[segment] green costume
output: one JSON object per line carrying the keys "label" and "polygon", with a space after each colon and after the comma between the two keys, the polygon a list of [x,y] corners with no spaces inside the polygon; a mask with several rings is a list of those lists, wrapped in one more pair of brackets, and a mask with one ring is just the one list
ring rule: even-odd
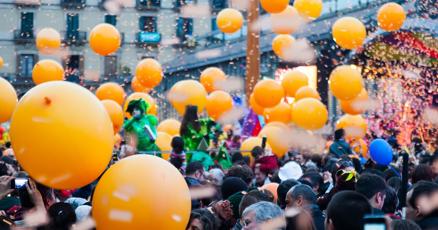
{"label": "green costume", "polygon": [[[128,134],[134,135],[137,140],[137,151],[142,152],[146,152],[152,156],[154,151],[159,151],[159,147],[155,144],[155,140],[151,138],[150,134],[146,131],[147,126],[156,139],[157,133],[156,129],[158,122],[157,116],[146,114],[146,111],[148,111],[149,104],[142,99],[137,99],[139,100],[134,100],[129,103],[127,110],[130,114],[134,115],[134,110],[139,110],[140,114],[134,116],[130,119],[125,122],[123,127],[125,132],[125,135]],[[158,153],[157,156],[161,157],[161,154]]]}

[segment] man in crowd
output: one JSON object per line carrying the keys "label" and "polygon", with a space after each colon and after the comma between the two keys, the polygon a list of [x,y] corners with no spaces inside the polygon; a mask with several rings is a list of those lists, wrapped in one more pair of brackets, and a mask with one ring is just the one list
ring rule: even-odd
{"label": "man in crowd", "polygon": [[345,132],[343,129],[339,129],[335,131],[334,138],[334,142],[330,145],[329,152],[331,154],[338,158],[339,158],[343,155],[347,155],[352,154],[351,148],[350,147],[348,143],[344,140]]}
{"label": "man in crowd", "polygon": [[371,205],[372,206],[373,214],[383,214],[382,209],[385,200],[386,194],[386,183],[382,177],[372,174],[365,173],[367,174],[362,174],[356,184],[356,192],[360,193],[366,197]]}
{"label": "man in crowd", "polygon": [[[242,215],[243,229],[246,230],[261,229],[262,224],[267,224],[266,222],[283,216],[283,211],[276,205],[270,202],[262,201],[249,206],[243,211]],[[264,229],[269,229],[268,227]]]}

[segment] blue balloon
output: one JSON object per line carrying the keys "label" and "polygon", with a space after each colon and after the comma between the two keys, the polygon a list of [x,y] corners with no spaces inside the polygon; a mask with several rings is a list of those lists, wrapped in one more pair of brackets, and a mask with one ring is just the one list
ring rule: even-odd
{"label": "blue balloon", "polygon": [[393,153],[392,148],[388,143],[388,142],[382,139],[376,139],[371,142],[371,143],[369,147],[369,152],[372,160],[374,160],[377,164],[386,166],[390,164],[392,160],[393,156]]}

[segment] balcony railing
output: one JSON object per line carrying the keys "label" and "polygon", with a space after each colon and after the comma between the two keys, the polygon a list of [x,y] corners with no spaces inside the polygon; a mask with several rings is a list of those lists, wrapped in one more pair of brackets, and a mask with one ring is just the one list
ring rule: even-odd
{"label": "balcony railing", "polygon": [[81,46],[87,43],[87,33],[84,31],[67,31],[63,33],[65,33],[65,36],[64,43],[68,45]]}
{"label": "balcony railing", "polygon": [[60,4],[62,8],[67,9],[81,9],[85,8],[86,4],[86,0],[60,0]]}
{"label": "balcony railing", "polygon": [[155,11],[159,9],[160,9],[161,5],[161,0],[136,0],[136,9],[141,11],[146,10],[151,10]]}
{"label": "balcony railing", "polygon": [[34,42],[35,38],[34,31],[24,31],[20,29],[16,29],[18,30],[14,30],[14,41],[18,44],[30,43]]}
{"label": "balcony railing", "polygon": [[158,46],[161,41],[161,34],[157,32],[151,32],[141,31],[136,34],[136,38],[135,42],[138,47],[153,46]]}

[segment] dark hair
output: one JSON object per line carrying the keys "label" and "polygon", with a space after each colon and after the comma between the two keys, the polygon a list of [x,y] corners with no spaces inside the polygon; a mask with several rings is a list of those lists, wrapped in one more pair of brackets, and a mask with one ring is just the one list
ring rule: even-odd
{"label": "dark hair", "polygon": [[412,190],[412,194],[409,200],[408,201],[412,208],[417,209],[416,202],[419,197],[425,195],[427,196],[433,193],[438,191],[438,184],[432,182],[426,181],[419,181],[419,182],[415,184]]}
{"label": "dark hair", "polygon": [[398,230],[421,230],[420,226],[419,226],[414,222],[410,220],[392,220],[391,223],[391,229]]}
{"label": "dark hair", "polygon": [[231,157],[231,160],[233,164],[239,163],[243,161],[243,155],[239,152],[234,153]]}
{"label": "dark hair", "polygon": [[244,195],[240,203],[239,208],[239,215],[241,216],[244,210],[249,206],[255,203],[262,201],[273,202],[273,198],[272,193],[268,194],[266,194],[266,190],[261,190],[255,189],[248,192],[248,193]]}
{"label": "dark hair", "polygon": [[221,191],[223,199],[226,199],[232,195],[236,193],[241,191],[245,191],[248,189],[248,185],[240,178],[236,177],[226,177],[228,178],[224,179],[223,183],[221,186]]}
{"label": "dark hair", "polygon": [[50,224],[48,225],[52,226],[48,229],[58,229],[56,230],[70,229],[71,225],[73,225],[76,221],[76,217],[75,212],[73,208],[70,204],[60,202],[52,205],[48,210],[48,214],[50,218]]}
{"label": "dark hair", "polygon": [[173,150],[175,153],[179,153],[183,152],[184,148],[184,142],[182,138],[178,136],[177,136],[173,137],[173,138],[171,142],[171,146]]}
{"label": "dark hair", "polygon": [[199,219],[202,224],[204,230],[214,230],[218,228],[215,217],[208,209],[195,209],[191,211],[190,219],[188,225],[195,219]]}
{"label": "dark hair", "polygon": [[385,192],[386,188],[386,183],[382,177],[372,174],[364,174],[359,177],[359,178],[356,184],[356,191],[362,194],[369,199],[379,192]]}
{"label": "dark hair", "polygon": [[334,138],[335,140],[339,140],[343,138],[345,134],[345,133],[344,129],[337,129],[334,134]]}
{"label": "dark hair", "polygon": [[397,193],[401,187],[402,180],[400,179],[402,178],[396,177],[392,177],[387,181],[387,185],[394,189]]}
{"label": "dark hair", "polygon": [[195,173],[195,172],[199,170],[203,170],[203,166],[201,162],[197,161],[196,161],[189,163],[186,168],[186,175],[191,175]]}
{"label": "dark hair", "polygon": [[318,187],[320,190],[324,182],[323,178],[319,173],[315,172],[310,172],[303,174],[301,178],[302,179],[308,178],[311,184],[312,189],[313,188]]}
{"label": "dark hair", "polygon": [[180,134],[181,136],[188,135],[189,130],[189,126],[197,131],[201,130],[200,129],[200,124],[198,120],[198,115],[197,106],[189,105],[187,107],[186,105],[186,110],[182,120],[180,130]]}
{"label": "dark hair", "polygon": [[368,201],[366,197],[361,194],[357,192],[351,191],[342,191],[335,194],[328,205],[327,210],[327,219],[331,221],[333,225],[336,230],[363,230],[363,217],[367,214],[371,213],[372,208]]}
{"label": "dark hair", "polygon": [[414,184],[422,180],[429,181],[433,181],[434,179],[434,174],[432,169],[429,165],[423,164],[418,164],[420,165],[416,166],[412,174],[412,183]]}
{"label": "dark hair", "polygon": [[250,167],[246,165],[233,165],[229,170],[226,175],[226,177],[237,177],[242,179],[245,183],[249,184],[252,182],[254,175]]}
{"label": "dark hair", "polygon": [[396,210],[399,203],[399,202],[396,191],[392,188],[391,187],[387,187],[385,191],[386,196],[384,202],[382,209],[382,211],[386,214],[390,214],[395,213]]}
{"label": "dark hair", "polygon": [[292,187],[289,192],[290,192],[290,195],[294,198],[296,198],[300,196],[305,200],[312,204],[316,203],[317,198],[316,195],[310,186],[304,184],[300,184]]}
{"label": "dark hair", "polygon": [[10,148],[11,146],[11,141],[10,143],[9,141],[5,143],[5,146],[6,148]]}
{"label": "dark hair", "polygon": [[264,150],[263,149],[261,146],[255,146],[251,151],[251,155],[255,158],[257,158],[259,156],[263,155]]}
{"label": "dark hair", "polygon": [[280,183],[278,187],[277,188],[277,194],[278,198],[277,201],[278,205],[282,208],[285,208],[286,206],[286,196],[288,191],[294,186],[301,183],[294,179],[289,179]]}

